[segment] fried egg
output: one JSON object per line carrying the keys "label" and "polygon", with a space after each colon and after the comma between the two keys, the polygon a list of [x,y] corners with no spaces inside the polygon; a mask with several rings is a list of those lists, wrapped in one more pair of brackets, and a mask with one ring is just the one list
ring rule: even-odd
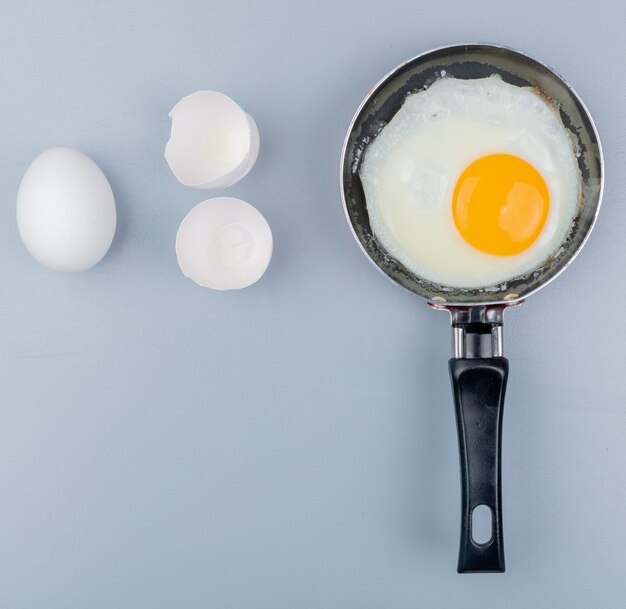
{"label": "fried egg", "polygon": [[460,288],[485,288],[525,274],[540,266],[556,253],[570,230],[579,204],[581,179],[572,138],[553,106],[533,89],[514,86],[505,82],[497,75],[488,78],[468,80],[445,77],[438,80],[427,89],[408,96],[402,107],[366,149],[359,173],[363,187],[372,231],[387,253],[416,275],[439,285]]}

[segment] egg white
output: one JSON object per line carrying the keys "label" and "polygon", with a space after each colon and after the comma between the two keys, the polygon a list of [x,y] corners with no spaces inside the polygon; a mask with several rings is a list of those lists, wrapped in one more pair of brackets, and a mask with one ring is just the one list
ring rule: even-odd
{"label": "egg white", "polygon": [[[580,176],[572,139],[553,107],[532,89],[510,85],[496,75],[485,79],[466,80],[447,77],[438,80],[427,89],[408,96],[400,110],[367,148],[360,171],[372,231],[386,251],[412,272],[439,285],[460,288],[488,287],[527,273],[539,266],[555,253],[570,230],[580,199]],[[549,189],[550,207],[545,226],[536,241],[524,252],[511,256],[500,256],[483,253],[466,242],[455,225],[452,210],[452,197],[457,180],[465,168],[480,157],[497,153],[508,153],[526,160],[542,175]]]}

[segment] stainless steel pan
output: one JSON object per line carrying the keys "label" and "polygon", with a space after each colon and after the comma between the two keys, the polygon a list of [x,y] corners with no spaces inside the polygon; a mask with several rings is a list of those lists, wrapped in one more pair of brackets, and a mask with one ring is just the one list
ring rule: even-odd
{"label": "stainless steel pan", "polygon": [[[503,355],[502,330],[504,309],[518,303],[547,284],[565,269],[577,255],[591,232],[600,207],[603,183],[603,161],[599,138],[591,117],[579,97],[564,80],[546,65],[516,50],[491,44],[459,44],[428,51],[400,65],[373,87],[355,114],[345,139],[341,163],[341,191],[347,219],[362,250],[381,271],[398,284],[426,299],[432,307],[449,311],[453,330],[453,357],[449,363],[456,415],[461,467],[462,497],[461,539],[458,566],[458,572],[486,571],[501,572],[505,571],[501,495],[501,439],[503,404],[508,374],[508,361]],[[483,78],[497,73],[508,83],[519,86],[532,86],[553,104],[576,143],[582,186],[579,206],[569,234],[556,254],[528,273],[503,283],[468,289],[436,284],[412,273],[384,250],[372,233],[359,171],[365,150],[397,112],[408,95],[425,89],[443,74],[465,79]],[[481,543],[475,540],[472,529],[474,509],[486,505],[491,514],[491,539]]]}

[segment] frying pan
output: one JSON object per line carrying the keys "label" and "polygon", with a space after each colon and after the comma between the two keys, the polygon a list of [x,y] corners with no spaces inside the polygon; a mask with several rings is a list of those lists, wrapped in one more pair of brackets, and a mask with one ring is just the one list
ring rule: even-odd
{"label": "frying pan", "polygon": [[[458,572],[505,572],[501,495],[501,442],[503,407],[509,368],[508,360],[503,356],[503,315],[506,308],[517,304],[547,284],[564,270],[579,252],[593,228],[601,203],[603,184],[603,160],[599,138],[589,112],[572,88],[549,67],[521,52],[500,45],[471,43],[442,47],[422,54],[400,65],[373,87],[355,114],[344,142],[341,164],[341,192],[347,220],[361,249],[382,272],[401,286],[426,299],[433,308],[450,311],[453,334],[453,354],[449,367],[454,400],[460,454],[462,506]],[[444,75],[464,79],[484,78],[497,74],[506,82],[521,87],[533,86],[556,110],[574,142],[581,179],[579,203],[568,235],[556,252],[528,273],[498,284],[469,289],[437,284],[411,272],[385,250],[372,233],[359,171],[367,147],[399,110],[408,95],[425,89]],[[473,511],[480,506],[491,514],[491,537],[485,542],[478,542],[473,534]]]}

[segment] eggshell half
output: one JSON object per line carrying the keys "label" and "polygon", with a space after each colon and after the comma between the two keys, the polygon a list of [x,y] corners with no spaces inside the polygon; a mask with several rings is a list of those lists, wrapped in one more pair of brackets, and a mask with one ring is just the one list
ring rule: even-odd
{"label": "eggshell half", "polygon": [[272,256],[273,242],[271,230],[263,215],[251,205],[239,199],[228,197],[219,197],[204,201],[192,209],[183,220],[178,231],[176,241],[176,252],[180,268],[184,275],[203,287],[219,290],[229,290],[245,288],[259,280],[267,268]]}
{"label": "eggshell half", "polygon": [[200,91],[184,97],[169,113],[172,121],[170,138],[165,149],[165,157],[171,170],[179,181],[185,185],[201,189],[222,188],[233,184],[241,179],[251,170],[258,156],[260,140],[255,120],[238,104],[227,95],[214,91]]}

